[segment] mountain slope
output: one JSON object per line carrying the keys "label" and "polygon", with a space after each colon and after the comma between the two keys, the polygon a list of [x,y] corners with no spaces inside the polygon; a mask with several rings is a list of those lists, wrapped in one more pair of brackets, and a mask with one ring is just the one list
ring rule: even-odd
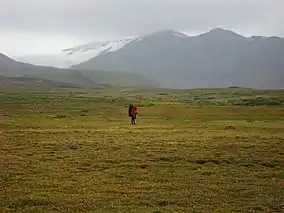
{"label": "mountain slope", "polygon": [[146,78],[134,73],[116,73],[103,71],[91,70],[82,70],[60,69],[51,67],[41,66],[37,66],[16,61],[2,54],[0,56],[0,75],[8,77],[24,77],[31,78],[42,79],[72,84],[76,84],[82,86],[94,86],[99,85],[120,86],[118,87],[127,86],[150,87],[154,87],[156,83]]}
{"label": "mountain slope", "polygon": [[89,43],[85,45],[81,45],[76,47],[67,49],[63,49],[63,54],[61,57],[65,58],[64,57],[73,63],[77,62],[77,64],[85,61],[90,59],[103,53],[110,52],[114,52],[122,48],[127,44],[138,39],[139,38],[128,38],[124,39],[120,39],[112,41],[101,42],[97,42]]}
{"label": "mountain slope", "polygon": [[57,81],[61,82],[86,86],[103,85],[107,85],[117,87],[155,87],[156,83],[146,78],[134,73],[118,73],[105,71],[83,70],[76,70],[60,69],[60,71],[51,71],[43,73],[37,73],[25,75],[25,76],[30,77],[44,79],[53,81]]}
{"label": "mountain slope", "polygon": [[3,54],[0,53],[0,61],[1,67],[7,67],[13,64],[15,61],[12,59]]}
{"label": "mountain slope", "polygon": [[57,70],[59,69],[51,67],[43,66],[37,66],[30,64],[17,61],[12,59],[7,56],[0,53],[0,75],[8,76],[12,77],[16,77],[34,73],[39,73],[48,72],[53,70]]}
{"label": "mountain slope", "polygon": [[284,88],[284,39],[276,37],[245,37],[231,31],[217,28],[197,36],[189,36],[175,31],[169,30],[159,32],[138,38],[132,40],[116,51],[108,52],[110,51],[102,52],[86,62],[70,67],[73,69],[84,69],[88,70],[93,69],[131,72],[139,74],[155,80],[167,87],[180,88],[209,87],[226,87],[234,85],[236,86],[260,88]]}
{"label": "mountain slope", "polygon": [[72,89],[80,87],[77,85],[59,82],[52,81],[48,80],[34,78],[28,77],[9,77],[0,75],[0,89],[2,93],[3,91],[10,92],[21,92],[32,91],[36,92],[40,91],[41,92],[54,91],[58,91],[64,89]]}

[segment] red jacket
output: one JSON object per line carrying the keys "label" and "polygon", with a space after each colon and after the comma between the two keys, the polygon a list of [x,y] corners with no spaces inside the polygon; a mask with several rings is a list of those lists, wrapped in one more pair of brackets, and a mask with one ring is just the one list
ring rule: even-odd
{"label": "red jacket", "polygon": [[137,115],[137,108],[138,107],[134,106],[131,111],[132,116],[133,115]]}

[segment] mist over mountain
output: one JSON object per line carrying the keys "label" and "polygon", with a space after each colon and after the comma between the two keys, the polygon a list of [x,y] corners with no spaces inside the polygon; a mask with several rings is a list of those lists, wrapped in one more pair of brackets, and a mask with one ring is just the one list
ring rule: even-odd
{"label": "mist over mountain", "polygon": [[265,37],[259,36],[245,37],[232,31],[217,28],[208,32],[195,36],[188,36],[182,33],[172,30],[166,30],[135,38],[122,41],[117,49],[107,43],[101,46],[94,47],[86,46],[71,48],[64,50],[74,57],[79,53],[91,51],[97,51],[94,57],[80,64],[71,66],[72,69],[94,70],[110,70],[114,72],[129,72],[138,74],[152,79],[158,82],[165,87],[178,88],[220,87],[237,86],[259,88],[284,88],[284,39],[279,37]]}
{"label": "mist over mountain", "polygon": [[57,70],[59,69],[51,67],[45,66],[37,66],[30,64],[21,62],[13,59],[5,55],[0,53],[0,75],[8,76],[11,77],[15,77],[27,75],[34,73],[48,72],[52,70]]}
{"label": "mist over mountain", "polygon": [[13,59],[27,63],[39,66],[50,66],[58,68],[67,68],[75,64],[75,63],[79,63],[83,61],[80,60],[76,61],[74,61],[70,58],[67,57],[63,54],[30,54],[26,55],[12,56]]}
{"label": "mist over mountain", "polygon": [[[8,76],[30,76],[54,80],[59,79],[64,82],[81,84],[110,83],[114,85],[149,85],[158,87],[179,88],[225,87],[234,86],[257,88],[284,88],[284,39],[279,37],[268,37],[258,36],[246,37],[229,30],[218,28],[196,36],[191,36],[172,30],[165,30],[142,36],[103,42],[95,42],[71,48],[64,49],[60,55],[45,55],[21,56],[14,60],[0,53],[0,74]],[[19,61],[29,62],[24,63]]]}
{"label": "mist over mountain", "polygon": [[[108,86],[129,87],[152,87],[156,85],[156,83],[147,78],[134,73],[124,73],[126,72],[116,73],[98,70],[81,70],[61,69],[53,67],[43,66],[38,66],[31,64],[25,63],[18,61],[12,59],[7,56],[0,53],[0,76],[9,77],[7,78],[2,78],[3,82],[4,80],[10,81],[10,78],[21,77],[29,79],[39,79],[76,85],[83,86],[92,87],[100,85]],[[27,81],[34,82],[29,80]]]}

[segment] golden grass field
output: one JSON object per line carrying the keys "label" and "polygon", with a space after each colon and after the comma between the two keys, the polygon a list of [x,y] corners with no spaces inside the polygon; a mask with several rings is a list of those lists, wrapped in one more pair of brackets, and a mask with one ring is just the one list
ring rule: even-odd
{"label": "golden grass field", "polygon": [[0,212],[151,212],[202,212],[206,213],[217,212],[284,212],[284,107],[278,107],[256,106],[257,107],[204,105],[187,103],[183,101],[154,98],[149,102],[140,94],[137,125],[131,125],[127,113],[128,100],[117,98],[112,99],[88,96],[49,95],[7,94],[1,93],[0,127]]}

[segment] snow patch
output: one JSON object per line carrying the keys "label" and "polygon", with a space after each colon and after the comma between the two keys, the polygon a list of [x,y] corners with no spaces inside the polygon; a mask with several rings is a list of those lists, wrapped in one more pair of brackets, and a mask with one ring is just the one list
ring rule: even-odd
{"label": "snow patch", "polygon": [[175,32],[174,32],[173,35],[179,37],[187,38],[189,36],[181,33]]}
{"label": "snow patch", "polygon": [[95,42],[84,45],[78,46],[73,48],[63,49],[63,54],[76,64],[77,63],[81,63],[90,59],[98,56],[107,52],[114,52],[122,48],[127,44],[133,41],[137,40],[137,38],[128,38],[124,39],[121,39],[113,41],[107,42]]}
{"label": "snow patch", "polygon": [[[147,35],[129,38],[120,39],[112,41],[100,42],[93,42],[88,44],[82,45],[76,47],[65,49],[64,48],[62,54],[67,60],[72,61],[73,65],[81,63],[89,60],[103,54],[110,52],[114,52],[124,47],[131,42],[138,42],[143,40],[144,38],[152,36],[154,34],[149,34],[151,35]],[[169,30],[161,33],[166,33],[169,35],[177,36],[178,37],[185,38],[189,37],[188,35],[175,31]]]}
{"label": "snow patch", "polygon": [[135,39],[119,39],[121,40],[117,40],[108,42],[96,42],[88,44],[75,47],[73,48],[65,49],[62,51],[68,54],[66,55],[71,55],[75,54],[82,53],[89,51],[97,51],[98,53],[101,52],[106,51],[108,48],[108,51],[113,52],[118,50],[122,48],[127,44],[134,40]]}

